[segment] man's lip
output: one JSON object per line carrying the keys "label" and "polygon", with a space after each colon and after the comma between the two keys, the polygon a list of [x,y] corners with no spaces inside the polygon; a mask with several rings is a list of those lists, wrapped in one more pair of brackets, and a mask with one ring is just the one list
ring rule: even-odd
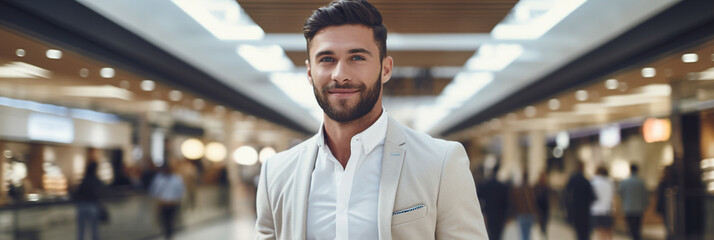
{"label": "man's lip", "polygon": [[333,90],[329,90],[328,93],[344,94],[347,93],[354,93],[360,91],[357,89],[331,89]]}

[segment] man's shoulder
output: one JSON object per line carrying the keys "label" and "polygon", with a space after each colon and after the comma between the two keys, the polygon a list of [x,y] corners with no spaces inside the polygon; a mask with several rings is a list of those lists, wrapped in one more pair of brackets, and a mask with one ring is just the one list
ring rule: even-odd
{"label": "man's shoulder", "polygon": [[436,138],[423,132],[416,131],[406,126],[399,124],[405,134],[407,143],[411,145],[419,145],[425,147],[428,149],[439,148],[437,149],[445,150],[445,148],[460,146],[460,143],[453,141]]}
{"label": "man's shoulder", "polygon": [[407,164],[416,164],[420,166],[418,169],[431,171],[441,169],[448,165],[459,164],[464,162],[468,162],[468,160],[464,147],[458,142],[435,138],[425,133],[416,131],[403,126],[403,131],[405,144]]}

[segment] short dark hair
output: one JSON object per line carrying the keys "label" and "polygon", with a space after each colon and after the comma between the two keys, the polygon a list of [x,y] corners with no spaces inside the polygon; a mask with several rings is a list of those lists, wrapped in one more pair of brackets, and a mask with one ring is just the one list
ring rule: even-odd
{"label": "short dark hair", "polygon": [[596,174],[602,176],[608,176],[608,170],[603,166],[601,166],[596,169]]}
{"label": "short dark hair", "polygon": [[309,51],[312,40],[318,31],[326,27],[332,26],[349,25],[363,25],[372,29],[375,41],[379,49],[380,61],[386,57],[386,50],[387,28],[382,22],[382,17],[378,10],[371,4],[365,0],[335,0],[328,5],[320,8],[314,11],[311,16],[307,18],[302,29],[307,43],[308,61],[309,59]]}
{"label": "short dark hair", "polygon": [[638,169],[639,169],[637,165],[633,164],[632,163],[630,167],[630,171],[633,175],[634,174],[638,173]]}

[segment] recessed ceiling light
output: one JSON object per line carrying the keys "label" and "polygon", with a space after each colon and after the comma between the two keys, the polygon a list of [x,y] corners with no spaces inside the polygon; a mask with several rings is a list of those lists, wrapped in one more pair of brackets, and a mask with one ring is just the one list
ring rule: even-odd
{"label": "recessed ceiling light", "polygon": [[578,90],[577,92],[576,90],[575,96],[578,101],[586,101],[588,98],[588,92],[584,90]]}
{"label": "recessed ceiling light", "polygon": [[628,90],[628,84],[625,82],[620,82],[618,87],[618,91],[619,90],[622,92],[624,92]]}
{"label": "recessed ceiling light", "polygon": [[182,97],[182,93],[180,91],[176,90],[171,90],[169,93],[169,99],[173,101],[180,101]]}
{"label": "recessed ceiling light", "polygon": [[193,106],[196,110],[200,110],[204,108],[205,104],[205,101],[203,99],[197,98],[193,100]]}
{"label": "recessed ceiling light", "polygon": [[656,70],[654,68],[648,67],[647,68],[643,68],[641,71],[641,75],[646,78],[651,78],[655,76],[656,74]]}
{"label": "recessed ceiling light", "polygon": [[62,52],[59,50],[54,49],[50,49],[46,51],[46,57],[50,59],[61,59],[62,55]]}
{"label": "recessed ceiling light", "polygon": [[548,101],[548,105],[551,110],[558,110],[560,108],[561,104],[559,100],[557,99],[551,99]]}
{"label": "recessed ceiling light", "polygon": [[129,89],[130,87],[130,82],[126,80],[122,80],[119,84],[120,87],[124,89]]}
{"label": "recessed ceiling light", "polygon": [[104,78],[113,78],[115,75],[115,70],[113,68],[105,67],[100,70],[100,76]]}
{"label": "recessed ceiling light", "polygon": [[19,57],[24,57],[26,53],[24,49],[17,49],[16,51],[16,55]]}
{"label": "recessed ceiling light", "polygon": [[140,84],[142,90],[147,91],[153,91],[155,89],[155,85],[154,81],[150,80],[143,80]]}
{"label": "recessed ceiling light", "polygon": [[605,81],[605,85],[607,89],[613,90],[618,88],[618,81],[615,79],[609,79]]}
{"label": "recessed ceiling light", "polygon": [[686,63],[693,63],[698,61],[698,55],[695,53],[689,53],[682,55],[682,61]]}
{"label": "recessed ceiling light", "polygon": [[85,77],[85,78],[89,76],[89,70],[87,68],[83,68],[79,70],[79,74],[81,77]]}
{"label": "recessed ceiling light", "polygon": [[529,106],[525,108],[525,115],[528,117],[533,117],[535,116],[537,112],[535,107],[531,106]]}

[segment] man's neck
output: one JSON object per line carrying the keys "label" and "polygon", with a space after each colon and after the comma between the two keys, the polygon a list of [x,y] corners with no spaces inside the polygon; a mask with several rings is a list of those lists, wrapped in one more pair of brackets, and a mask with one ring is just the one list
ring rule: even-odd
{"label": "man's neck", "polygon": [[381,105],[375,105],[374,109],[364,116],[349,122],[338,122],[325,116],[324,129],[325,141],[330,150],[335,157],[341,164],[345,168],[351,154],[351,147],[350,142],[352,137],[368,128],[378,120],[382,113],[382,109]]}

